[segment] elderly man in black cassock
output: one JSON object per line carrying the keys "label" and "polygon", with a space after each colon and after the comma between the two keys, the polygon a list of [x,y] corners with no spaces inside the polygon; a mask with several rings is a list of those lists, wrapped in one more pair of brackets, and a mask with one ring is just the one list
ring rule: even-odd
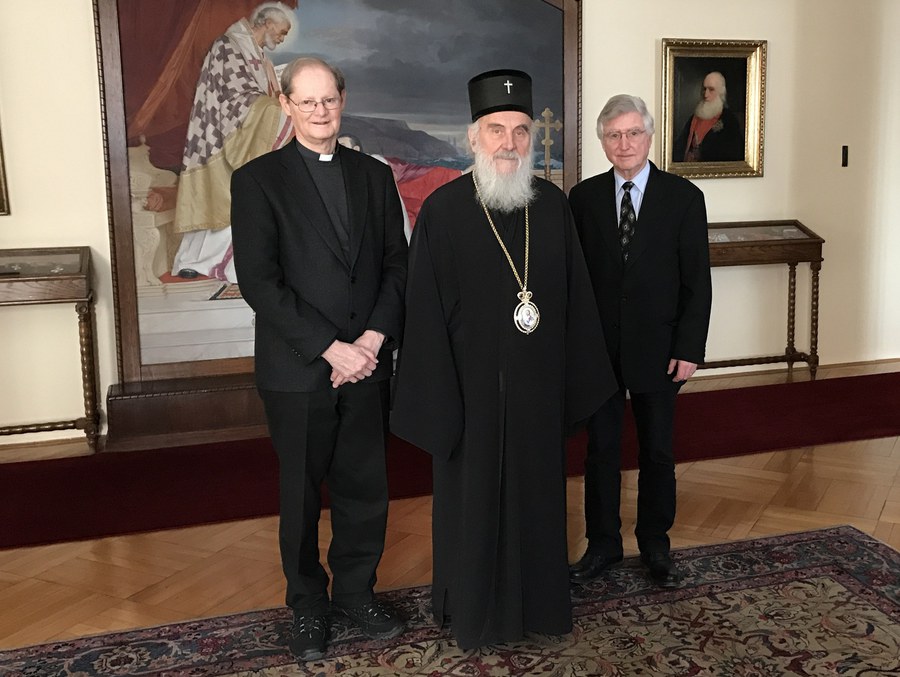
{"label": "elderly man in black cassock", "polygon": [[567,559],[565,433],[592,413],[616,390],[587,270],[566,198],[554,184],[533,176],[531,78],[521,71],[506,70],[485,72],[468,82],[473,121],[467,133],[475,158],[474,170],[435,191],[423,204],[412,238],[406,300],[407,316],[392,415],[392,431],[433,455],[433,614],[439,626],[448,623],[461,649],[522,639],[526,632],[565,634],[572,628]]}

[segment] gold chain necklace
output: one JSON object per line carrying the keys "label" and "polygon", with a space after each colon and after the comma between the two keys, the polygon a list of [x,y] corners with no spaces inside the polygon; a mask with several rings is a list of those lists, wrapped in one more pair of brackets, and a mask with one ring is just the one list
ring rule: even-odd
{"label": "gold chain necklace", "polygon": [[529,211],[528,204],[525,205],[525,242],[524,275],[520,277],[512,258],[497,230],[487,207],[481,195],[475,175],[473,170],[472,176],[478,198],[490,226],[507,260],[521,290],[517,295],[519,303],[514,309],[513,318],[516,328],[524,334],[531,334],[537,327],[540,320],[540,314],[536,305],[531,301],[532,292],[527,289],[529,265],[529,248],[530,240]]}

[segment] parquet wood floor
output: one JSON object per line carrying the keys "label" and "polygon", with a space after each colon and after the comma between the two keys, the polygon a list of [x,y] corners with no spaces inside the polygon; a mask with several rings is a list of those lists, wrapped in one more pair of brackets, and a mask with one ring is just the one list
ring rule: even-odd
{"label": "parquet wood floor", "polygon": [[[0,550],[0,649],[68,638],[282,605],[284,592],[277,547],[277,519],[273,517],[205,526],[21,549]],[[725,459],[678,464],[678,515],[671,535],[674,548],[755,537],[849,523],[900,550],[900,437],[778,451]],[[431,579],[430,497],[391,501],[385,551],[379,571],[379,590],[427,584]],[[583,551],[583,479],[571,478],[568,484],[568,533],[570,556],[573,560]],[[784,382],[785,372],[697,379],[688,384],[689,389],[711,389]],[[0,448],[0,461],[85,453],[79,442],[52,445]],[[637,472],[624,474],[622,516],[627,554],[635,554],[634,527]],[[821,378],[900,370],[900,361],[819,370]],[[331,534],[328,512],[323,513],[320,548],[324,554]]]}

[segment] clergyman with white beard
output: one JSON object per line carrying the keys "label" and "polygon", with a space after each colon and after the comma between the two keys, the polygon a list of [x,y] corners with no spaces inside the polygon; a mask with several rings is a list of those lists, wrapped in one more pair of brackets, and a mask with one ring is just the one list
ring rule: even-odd
{"label": "clergyman with white beard", "polygon": [[437,189],[425,201],[412,234],[406,298],[406,318],[391,419],[392,432],[433,455],[433,570],[432,610],[436,624],[449,626],[461,649],[521,639],[527,631],[558,635],[571,631],[572,623],[567,563],[565,457],[564,435],[593,412],[616,390],[586,266],[566,198],[554,184],[533,175],[531,78],[521,71],[501,70],[476,75],[468,84],[472,119],[467,135],[475,161],[473,171]]}

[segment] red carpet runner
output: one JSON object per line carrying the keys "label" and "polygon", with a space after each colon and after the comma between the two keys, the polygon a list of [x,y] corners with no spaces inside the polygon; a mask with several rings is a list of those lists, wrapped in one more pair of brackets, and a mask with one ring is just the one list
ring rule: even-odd
{"label": "red carpet runner", "polygon": [[[107,454],[53,460],[0,464],[0,548],[80,539],[267,515],[277,513],[277,461],[268,439],[261,439],[138,452]],[[684,394],[679,396],[675,438],[676,459],[681,462],[829,443],[900,435],[900,374],[877,375]],[[429,456],[400,440],[392,437],[388,460],[390,492],[393,498],[429,493],[431,485]],[[585,441],[583,433],[569,442],[569,470],[572,475],[582,472]],[[635,467],[636,447],[634,430],[630,424],[626,430],[624,467]]]}

